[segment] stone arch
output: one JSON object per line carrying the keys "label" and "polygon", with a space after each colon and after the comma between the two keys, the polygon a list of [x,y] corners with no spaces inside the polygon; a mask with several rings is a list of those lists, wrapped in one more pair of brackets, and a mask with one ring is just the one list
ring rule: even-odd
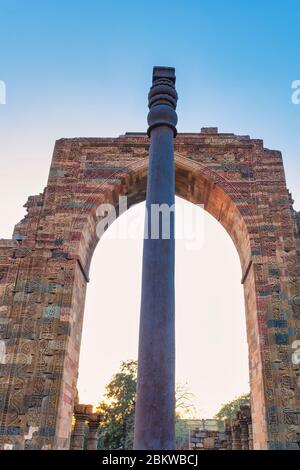
{"label": "stone arch", "polygon": [[[252,317],[248,319],[247,327],[249,350],[249,357],[252,362],[260,365],[255,367],[263,371],[262,360],[260,354],[258,343],[252,339],[250,322],[255,323],[257,314],[256,303],[256,296],[252,291],[255,280],[251,279],[250,271],[252,266],[251,253],[251,241],[248,230],[247,224],[239,209],[239,203],[242,208],[247,208],[247,203],[241,202],[242,196],[237,189],[228,181],[204,165],[191,161],[177,152],[175,156],[175,194],[192,203],[199,204],[217,220],[225,229],[231,238],[239,255],[242,274],[241,281],[244,285],[246,313]],[[146,194],[147,172],[147,160],[131,166],[133,173],[134,187],[130,179],[126,182],[121,193],[128,197],[128,208],[137,203],[145,200]],[[95,214],[96,204],[83,232],[80,251],[87,252],[89,255],[83,255],[83,259],[86,259],[86,270],[88,270],[95,249],[99,239],[93,236],[96,232],[96,226],[98,219]],[[256,393],[252,400],[252,407],[254,419],[254,441],[256,437],[256,428],[260,429],[265,426],[263,410],[264,398],[261,393]],[[118,215],[118,203],[114,194],[115,187],[111,187],[112,195],[106,199],[113,201]],[[88,201],[98,201],[98,195],[93,195]],[[253,212],[249,209],[249,218],[253,219]],[[266,447],[266,443],[259,442],[260,447]],[[92,234],[92,241],[87,237],[87,233]],[[245,282],[248,275],[252,283]],[[259,380],[263,381],[263,377],[259,376]],[[251,389],[255,386],[251,384]]]}
{"label": "stone arch", "polygon": [[[208,212],[223,226],[232,239],[238,252],[243,273],[247,270],[251,255],[251,244],[246,222],[240,211],[240,208],[247,208],[247,203],[240,202],[244,196],[231,183],[203,164],[193,162],[175,151],[175,191],[177,195],[190,202],[201,205]],[[86,224],[83,230],[78,251],[83,252],[87,273],[99,238],[94,236],[97,224],[101,218],[97,217],[96,211],[100,204],[104,204],[108,202],[115,207],[116,215],[119,215],[118,195],[126,196],[128,201],[127,209],[133,205],[145,200],[148,168],[147,159],[140,162],[132,164],[128,167],[132,173],[132,179],[125,180],[121,191],[113,184],[105,183],[93,194],[87,199],[86,206],[92,210],[86,220]],[[101,198],[98,191],[102,192],[103,186],[106,186],[105,199]],[[249,216],[253,218],[253,212],[249,209]]]}
{"label": "stone arch", "polygon": [[[0,313],[5,351],[1,363],[3,391],[0,414],[3,433],[0,437],[1,447],[11,445],[15,448],[69,448],[71,423],[76,387],[83,313],[90,261],[98,240],[95,229],[98,221],[97,209],[101,203],[109,203],[117,207],[119,195],[127,195],[130,205],[145,199],[149,140],[144,134],[128,134],[115,139],[62,139],[56,143],[47,186],[42,194],[30,197],[26,206],[28,214],[15,228],[13,239],[0,242]],[[245,296],[254,443],[255,448],[297,448],[300,416],[297,374],[299,367],[291,362],[292,343],[299,332],[299,268],[296,229],[297,216],[293,209],[286,185],[280,152],[264,149],[261,141],[230,134],[217,134],[213,128],[198,134],[178,134],[175,144],[176,193],[189,201],[202,204],[227,230],[234,242],[240,257]]]}

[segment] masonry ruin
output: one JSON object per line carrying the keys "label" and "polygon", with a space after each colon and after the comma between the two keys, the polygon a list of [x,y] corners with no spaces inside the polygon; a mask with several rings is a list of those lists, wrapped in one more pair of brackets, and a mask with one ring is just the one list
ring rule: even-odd
{"label": "masonry ruin", "polygon": [[[98,241],[95,228],[100,219],[97,209],[101,203],[111,203],[118,207],[118,195],[128,195],[129,206],[145,200],[149,143],[148,135],[141,133],[128,133],[116,138],[79,138],[58,140],[55,145],[47,186],[41,194],[29,197],[26,204],[27,214],[15,227],[12,239],[0,241],[0,449],[70,449],[70,443],[86,289],[89,278],[89,266]],[[262,140],[218,132],[216,128],[204,128],[198,133],[179,133],[175,140],[175,186],[177,195],[193,203],[200,204],[223,225],[231,237],[239,254],[244,289],[251,393],[253,449],[299,449],[300,433],[300,364],[292,360],[295,342],[300,336],[299,230],[300,216],[293,208],[291,195],[287,189],[281,152],[264,148]]]}

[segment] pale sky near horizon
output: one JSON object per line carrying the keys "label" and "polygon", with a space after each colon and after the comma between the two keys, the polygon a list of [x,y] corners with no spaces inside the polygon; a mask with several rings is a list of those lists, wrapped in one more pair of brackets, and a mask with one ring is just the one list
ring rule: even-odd
{"label": "pale sky near horizon", "polygon": [[[177,197],[176,202],[176,275],[175,285],[176,293],[176,381],[186,386],[187,390],[193,394],[191,401],[195,408],[193,417],[211,418],[222,404],[249,390],[248,377],[248,360],[243,293],[241,282],[241,269],[237,252],[227,232],[215,219],[200,208]],[[83,333],[78,386],[80,401],[97,404],[112,374],[118,370],[121,361],[137,358],[141,279],[142,241],[145,204],[141,203],[128,211],[115,221],[99,242],[93,258],[90,275],[91,281],[88,286]],[[182,230],[185,222],[189,224],[188,232]],[[118,236],[128,232],[128,237],[120,240]]]}
{"label": "pale sky near horizon", "polygon": [[[176,1],[166,0],[152,0],[150,10],[148,2],[141,0],[42,0],[0,0],[0,81],[6,82],[6,104],[0,106],[0,238],[10,238],[14,225],[26,214],[23,206],[28,196],[40,193],[46,184],[54,142],[61,137],[116,136],[128,131],[146,131],[147,98],[154,64],[175,66],[177,76],[179,131],[198,132],[202,126],[217,126],[221,132],[232,132],[264,139],[264,147],[282,150],[288,186],[295,200],[295,209],[300,210],[299,176],[300,172],[300,106],[292,103],[292,82],[300,78],[299,64],[300,20],[299,1],[219,0],[212,2],[193,0]],[[187,250],[185,242],[177,242],[177,380],[187,383],[195,398],[199,415],[209,417],[216,411],[220,403],[246,390],[248,377],[244,313],[240,267],[236,251],[228,235],[216,221],[207,214],[204,219],[204,245],[199,251]],[[88,288],[80,368],[80,396],[82,401],[98,402],[104,386],[122,361],[136,356],[140,284],[141,242],[133,240],[116,242],[108,239],[108,231],[96,249],[91,268],[91,282]],[[131,208],[132,215],[141,208]]]}

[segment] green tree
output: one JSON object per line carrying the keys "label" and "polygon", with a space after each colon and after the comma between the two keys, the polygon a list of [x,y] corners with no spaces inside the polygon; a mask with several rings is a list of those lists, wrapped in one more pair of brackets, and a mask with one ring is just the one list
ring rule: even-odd
{"label": "green tree", "polygon": [[[134,427],[134,419],[136,395],[137,375],[137,361],[130,360],[122,363],[120,368],[106,387],[105,400],[99,403],[97,410],[101,415],[101,423],[98,440],[98,449],[132,449],[133,445]],[[193,415],[195,410],[192,404],[192,399],[193,395],[188,391],[186,385],[176,384],[176,415],[175,430],[177,447],[180,448],[186,439],[186,424],[182,418]]]}
{"label": "green tree", "polygon": [[112,378],[109,384],[106,386],[105,401],[100,402],[97,409],[102,416],[102,423],[100,428],[98,444],[98,449],[132,449],[133,445],[134,412],[135,408],[136,393],[137,373],[137,361],[129,360],[121,364],[120,369]]}
{"label": "green tree", "polygon": [[194,397],[193,393],[190,392],[186,384],[178,383],[177,382],[175,390],[175,396],[176,416],[181,419],[186,418],[194,418],[196,413],[195,407],[193,403]]}
{"label": "green tree", "polygon": [[175,421],[175,445],[177,450],[181,450],[188,449],[189,437],[189,428],[186,420],[181,418],[177,415]]}
{"label": "green tree", "polygon": [[188,448],[189,436],[189,428],[186,419],[189,418],[194,418],[196,413],[195,407],[193,403],[194,396],[188,389],[186,384],[177,383],[175,392],[176,404],[175,427],[175,441],[176,449],[180,450]]}
{"label": "green tree", "polygon": [[236,414],[239,409],[240,405],[250,405],[250,393],[246,393],[248,394],[243,394],[231,401],[225,404],[223,404],[218,412],[214,417],[214,418],[222,421],[227,418],[232,418]]}

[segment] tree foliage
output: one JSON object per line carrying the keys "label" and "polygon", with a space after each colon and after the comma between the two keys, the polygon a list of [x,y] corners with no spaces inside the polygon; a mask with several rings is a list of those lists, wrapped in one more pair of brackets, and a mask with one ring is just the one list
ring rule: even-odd
{"label": "tree foliage", "polygon": [[222,420],[234,417],[238,410],[241,405],[250,405],[250,393],[246,393],[248,394],[243,394],[231,401],[225,404],[223,404],[218,412],[214,417],[215,419]]}
{"label": "tree foliage", "polygon": [[185,418],[191,418],[195,417],[196,412],[195,407],[193,403],[194,396],[188,389],[186,384],[178,383],[176,384],[175,395],[176,410],[175,423],[175,441],[176,449],[180,450],[187,449],[188,443],[189,429]]}
{"label": "tree foliage", "polygon": [[[120,368],[106,387],[105,400],[99,403],[97,410],[102,416],[98,442],[98,449],[132,449],[133,445],[135,404],[136,400],[137,370],[137,361],[131,360],[121,363]],[[179,447],[184,438],[186,431],[185,426],[181,418],[188,416],[191,417],[194,413],[194,408],[192,404],[192,399],[193,395],[188,391],[186,385],[176,384],[176,424],[175,429],[176,437],[176,441]]]}
{"label": "tree foliage", "polygon": [[187,384],[178,383],[176,384],[175,395],[176,417],[180,419],[187,418],[191,418],[195,417],[196,410],[194,404],[193,405],[194,396],[188,389]]}
{"label": "tree foliage", "polygon": [[134,416],[136,393],[137,373],[137,361],[130,360],[122,363],[119,371],[115,374],[110,382],[106,387],[105,400],[99,403],[97,410],[102,416],[102,423],[100,428],[98,448],[103,449],[132,449],[133,443],[133,438]]}

